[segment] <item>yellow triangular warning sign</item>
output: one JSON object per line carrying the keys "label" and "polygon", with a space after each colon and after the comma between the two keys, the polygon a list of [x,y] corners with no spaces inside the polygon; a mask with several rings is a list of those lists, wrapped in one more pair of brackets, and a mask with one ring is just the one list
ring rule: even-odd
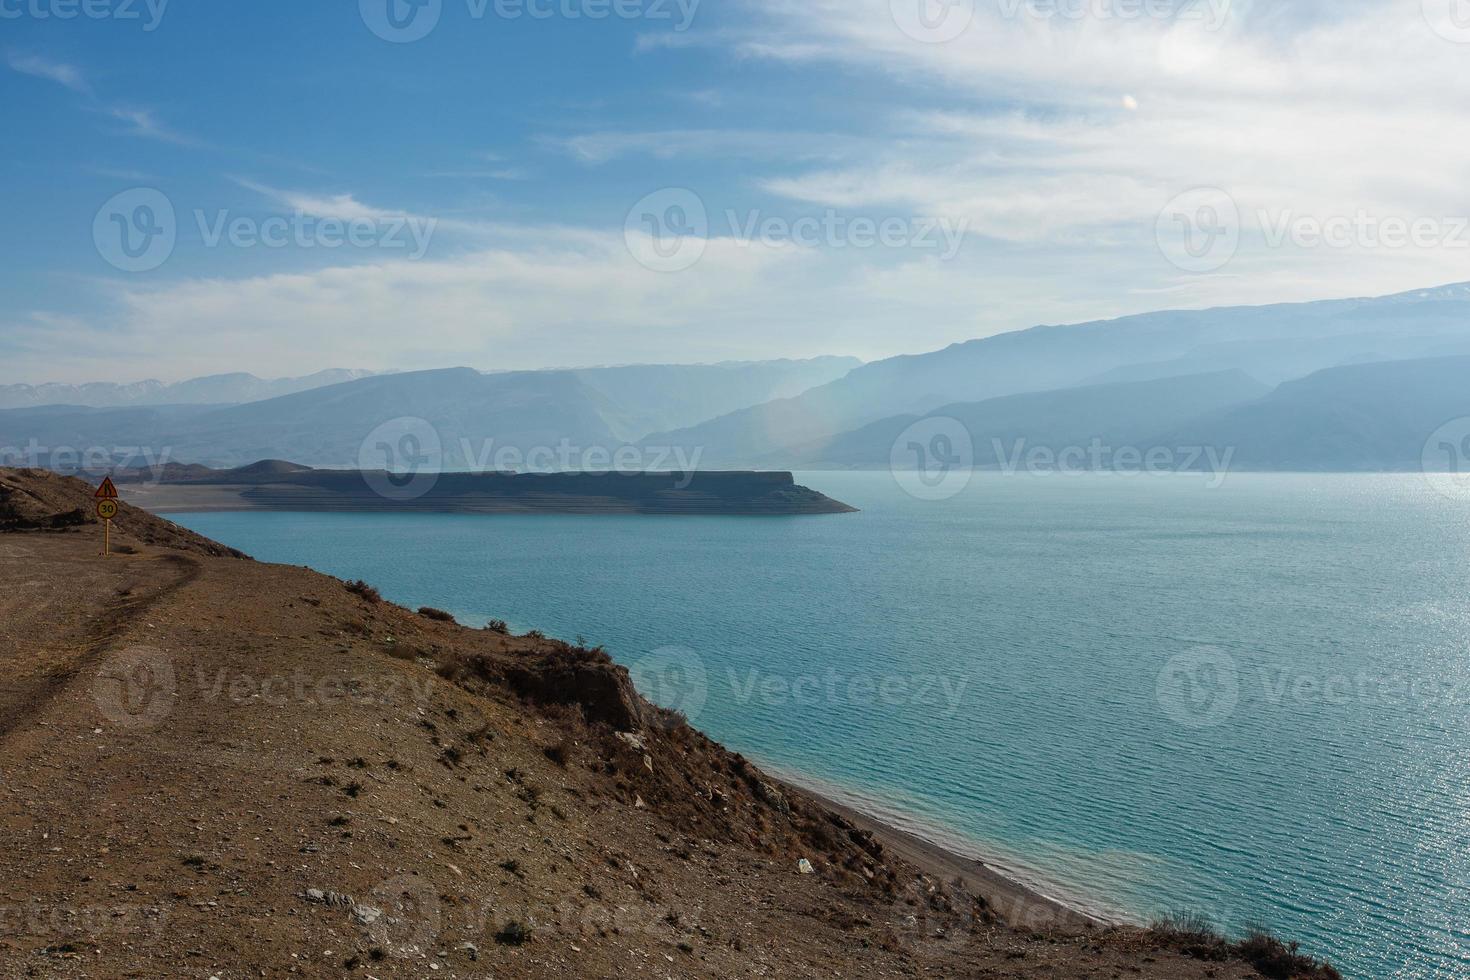
{"label": "yellow triangular warning sign", "polygon": [[95,498],[100,499],[116,499],[120,496],[110,477],[105,477],[102,483],[95,493]]}

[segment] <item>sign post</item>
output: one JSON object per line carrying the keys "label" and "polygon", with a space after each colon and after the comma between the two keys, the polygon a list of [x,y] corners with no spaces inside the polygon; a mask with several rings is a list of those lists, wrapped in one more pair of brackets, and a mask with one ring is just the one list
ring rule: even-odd
{"label": "sign post", "polygon": [[110,530],[112,519],[117,515],[119,508],[117,501],[119,494],[111,478],[106,476],[94,495],[97,501],[96,511],[104,526],[104,540],[102,556],[107,557],[110,553]]}

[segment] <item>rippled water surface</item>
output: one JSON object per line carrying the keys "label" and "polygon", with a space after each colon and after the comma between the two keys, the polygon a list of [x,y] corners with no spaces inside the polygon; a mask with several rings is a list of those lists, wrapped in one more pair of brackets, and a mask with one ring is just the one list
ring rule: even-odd
{"label": "rippled water surface", "polygon": [[1413,476],[1233,476],[1219,489],[1191,477],[977,477],[963,495],[936,503],[907,497],[886,474],[817,473],[801,480],[863,509],[859,515],[795,519],[224,514],[182,516],[184,524],[260,557],[371,581],[397,602],[443,606],[470,624],[503,617],[514,627],[605,644],[658,699],[678,705],[713,736],[778,769],[807,775],[977,848],[1061,891],[1141,918],[1176,909],[1204,910],[1232,929],[1260,921],[1331,957],[1353,977],[1470,977],[1470,499],[1445,498]]}

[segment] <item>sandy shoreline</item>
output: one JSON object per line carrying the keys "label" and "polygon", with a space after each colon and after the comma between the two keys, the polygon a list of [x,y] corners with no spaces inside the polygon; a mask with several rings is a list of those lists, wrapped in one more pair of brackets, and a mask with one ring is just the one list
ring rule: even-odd
{"label": "sandy shoreline", "polygon": [[1099,909],[1090,908],[1080,899],[1058,897],[1035,885],[1022,881],[1017,872],[1006,869],[1003,864],[989,857],[963,853],[954,846],[940,843],[914,832],[899,828],[890,821],[870,814],[861,802],[833,798],[840,793],[832,787],[816,788],[812,779],[765,766],[796,791],[822,804],[878,838],[887,848],[923,871],[945,881],[962,878],[977,892],[984,895],[1012,925],[1036,927],[1057,926],[1074,929],[1106,928],[1131,924],[1122,916]]}

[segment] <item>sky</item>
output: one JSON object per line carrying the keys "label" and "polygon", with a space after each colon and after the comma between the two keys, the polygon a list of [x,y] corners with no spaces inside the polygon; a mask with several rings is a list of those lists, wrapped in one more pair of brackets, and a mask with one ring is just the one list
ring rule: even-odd
{"label": "sky", "polygon": [[0,383],[172,380],[237,370],[278,378],[334,367],[405,370],[462,365],[482,370],[843,355],[875,360],[1043,323],[1077,322],[1151,310],[1375,295],[1470,279],[1470,1],[1452,0],[380,0],[205,2],[177,0],[0,0],[0,171],[9,230],[0,251]]}

